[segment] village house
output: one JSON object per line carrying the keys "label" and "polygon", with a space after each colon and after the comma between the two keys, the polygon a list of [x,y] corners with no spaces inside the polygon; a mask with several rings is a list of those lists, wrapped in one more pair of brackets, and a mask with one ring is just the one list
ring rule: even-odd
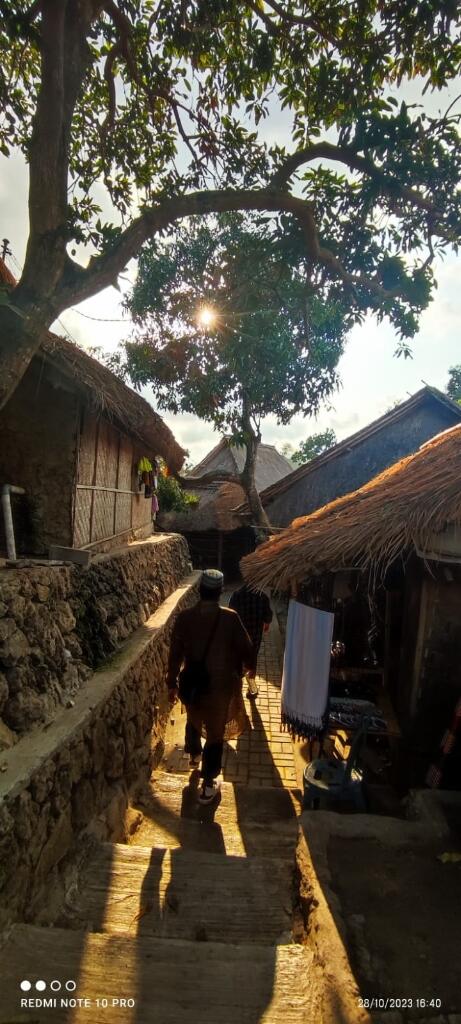
{"label": "village house", "polygon": [[[242,472],[245,460],[245,449],[232,444],[225,436],[200,463],[190,470],[191,486],[186,489],[198,499],[198,505],[185,513],[171,512],[161,514],[158,521],[162,529],[183,534],[188,543],[193,565],[198,568],[214,565],[223,570],[227,580],[236,579],[239,574],[238,565],[240,558],[255,548],[255,533],[251,523],[243,522],[235,510],[241,504],[244,493],[241,486],[234,482],[210,482],[209,477],[212,473],[236,475]],[[255,478],[257,490],[261,492],[290,474],[293,465],[271,445],[260,444],[257,451]]]}
{"label": "village house", "polygon": [[461,609],[461,424],[440,434],[360,488],[295,521],[242,562],[243,576],[253,585],[296,594],[298,600],[336,613],[333,639],[341,644],[340,672],[332,661],[332,673],[350,689],[373,677],[377,684],[377,703],[396,712],[410,760],[409,781],[422,783],[431,759],[451,721],[460,693],[461,632],[459,626]]}
{"label": "village house", "polygon": [[[277,528],[287,527],[295,517],[308,514],[360,486],[399,459],[416,451],[419,446],[439,432],[461,421],[461,407],[435,388],[425,386],[408,399],[308,463],[261,490],[261,499],[270,523]],[[242,527],[250,516],[244,502],[238,510]]]}
{"label": "village house", "polygon": [[[0,484],[23,488],[24,495],[11,495],[17,553],[38,556],[47,555],[51,545],[100,552],[152,534],[152,486],[145,486],[139,462],[144,458],[154,468],[155,456],[161,456],[173,472],[180,469],[185,453],[175,440],[170,430],[148,403],[86,352],[62,337],[48,333],[9,402],[0,413]],[[4,264],[0,268],[0,283],[9,288],[14,280]],[[4,520],[1,516],[0,547],[5,554]]]}

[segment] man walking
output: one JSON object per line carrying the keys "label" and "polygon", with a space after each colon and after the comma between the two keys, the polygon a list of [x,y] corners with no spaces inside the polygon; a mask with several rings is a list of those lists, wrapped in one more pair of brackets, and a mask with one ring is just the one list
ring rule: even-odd
{"label": "man walking", "polygon": [[[174,703],[179,698],[178,675],[183,661],[186,670],[198,665],[205,668],[206,685],[198,688],[186,705],[187,715],[185,745],[185,752],[189,754],[191,767],[197,767],[202,760],[201,776],[203,781],[199,798],[200,803],[209,803],[219,792],[217,777],[221,771],[224,738],[235,738],[249,726],[242,696],[242,677],[244,665],[251,668],[254,658],[251,642],[236,612],[219,606],[223,585],[223,575],[220,571],[212,569],[203,571],[200,587],[200,600],[195,606],[179,613],[173,628],[169,658],[168,681],[170,702]],[[205,730],[206,742],[202,753],[201,730]]]}
{"label": "man walking", "polygon": [[273,617],[269,599],[264,592],[252,590],[245,583],[233,593],[229,602],[229,607],[237,612],[249,636],[253,646],[253,661],[247,673],[248,689],[248,696],[254,698],[258,695],[259,689],[256,683],[256,675],[257,661],[263,633],[268,629]]}

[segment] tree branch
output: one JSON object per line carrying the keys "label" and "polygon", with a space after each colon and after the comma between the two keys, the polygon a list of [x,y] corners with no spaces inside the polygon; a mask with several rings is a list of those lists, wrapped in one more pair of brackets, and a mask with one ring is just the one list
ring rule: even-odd
{"label": "tree branch", "polygon": [[174,116],[180,136],[196,161],[198,160],[198,156],[185,130],[179,113],[178,104],[172,99],[170,100]]}
{"label": "tree branch", "polygon": [[[342,48],[341,40],[331,34],[321,23],[318,19],[312,16],[306,17],[293,14],[285,10],[282,5],[275,0],[266,0],[267,6],[271,8],[286,23],[293,25],[298,25],[310,29],[333,46],[338,49]],[[266,22],[267,14],[264,19]]]}
{"label": "tree branch", "polygon": [[394,178],[382,171],[367,157],[361,156],[348,146],[340,146],[326,142],[320,142],[311,145],[290,155],[272,177],[271,184],[274,189],[287,187],[290,179],[301,166],[316,159],[322,158],[335,162],[343,163],[351,169],[365,174],[378,184],[383,191],[399,197],[419,208],[440,218],[442,214],[432,202],[410,187],[401,184]]}
{"label": "tree branch", "polygon": [[111,19],[118,32],[121,50],[125,58],[126,64],[134,82],[138,82],[139,76],[138,69],[135,57],[132,51],[133,25],[128,17],[117,5],[113,0],[107,0],[102,7]]}
{"label": "tree branch", "polygon": [[235,474],[223,472],[211,472],[199,477],[174,475],[184,489],[193,488],[199,488],[204,485],[216,482],[223,482],[237,484],[242,487],[242,482],[240,476]]}
{"label": "tree branch", "polygon": [[114,65],[117,58],[120,54],[122,49],[120,40],[117,40],[111,48],[106,58],[104,66],[104,78],[107,84],[109,101],[108,112],[102,126],[102,131],[105,132],[107,128],[111,127],[115,124],[116,106],[116,93],[115,82]]}
{"label": "tree branch", "polygon": [[362,275],[353,275],[346,270],[338,258],[320,244],[312,208],[309,203],[284,191],[278,192],[268,189],[251,191],[243,190],[209,190],[161,200],[158,205],[147,209],[123,231],[111,249],[91,259],[86,270],[69,259],[66,279],[61,289],[56,292],[56,316],[63,310],[92,296],[104,288],[116,284],[118,275],[124,270],[131,259],[137,256],[144,242],[175,223],[187,217],[246,210],[293,213],[303,228],[307,254],[311,259],[329,268],[349,288],[363,287],[383,299],[393,298],[399,292],[385,290],[378,280]]}
{"label": "tree branch", "polygon": [[115,0],[105,0],[103,7],[104,11],[109,15],[114,25],[119,31],[122,37],[129,39],[132,33],[132,25],[130,19],[120,9],[114,1]]}
{"label": "tree branch", "polygon": [[28,26],[32,25],[38,15],[41,11],[42,4],[40,0],[35,0],[28,9],[23,16],[24,23]]}
{"label": "tree branch", "polygon": [[265,25],[269,34],[274,38],[280,38],[280,31],[268,15],[264,10],[261,4],[261,8],[255,0],[250,0],[249,5],[256,17],[262,21]]}

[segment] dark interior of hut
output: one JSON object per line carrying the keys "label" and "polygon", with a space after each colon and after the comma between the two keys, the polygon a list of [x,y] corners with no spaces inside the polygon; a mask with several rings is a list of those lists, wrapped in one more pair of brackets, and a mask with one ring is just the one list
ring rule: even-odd
{"label": "dark interior of hut", "polygon": [[[432,706],[424,706],[424,684],[417,692],[418,702],[412,716],[410,704],[414,699],[421,612],[421,582],[428,573],[422,567],[406,566],[401,561],[393,565],[379,585],[375,586],[366,573],[351,569],[312,578],[298,588],[296,599],[318,609],[335,613],[325,731],[316,744],[305,742],[300,746],[303,759],[309,761],[318,754],[346,759],[363,717],[367,717],[367,737],[360,754],[368,809],[374,813],[405,815],[405,797],[411,787],[430,784],[431,773],[440,760],[441,722],[449,726],[450,697],[442,709],[442,695],[432,694]],[[443,788],[461,790],[461,752],[459,740],[444,760]],[[429,572],[430,588],[437,594],[430,599],[435,607],[441,592],[437,574]],[[450,576],[456,582],[457,572]],[[430,648],[426,643],[426,655]]]}

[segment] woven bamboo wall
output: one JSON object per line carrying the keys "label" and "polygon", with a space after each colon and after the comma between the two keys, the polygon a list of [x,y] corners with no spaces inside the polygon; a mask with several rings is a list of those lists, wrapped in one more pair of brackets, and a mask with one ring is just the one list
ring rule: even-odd
{"label": "woven bamboo wall", "polygon": [[103,418],[98,418],[85,408],[82,415],[77,480],[75,500],[73,547],[85,547],[131,530],[136,530],[148,524],[151,518],[151,503],[135,490],[135,466],[140,456],[132,441]]}

